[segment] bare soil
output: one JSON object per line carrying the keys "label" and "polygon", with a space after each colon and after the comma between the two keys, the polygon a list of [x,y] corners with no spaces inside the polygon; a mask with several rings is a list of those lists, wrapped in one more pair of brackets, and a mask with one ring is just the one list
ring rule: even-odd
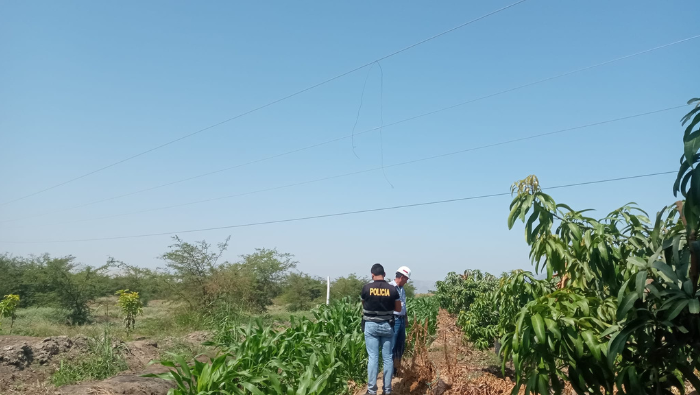
{"label": "bare soil", "polygon": [[[88,395],[109,395],[113,394],[136,395],[166,395],[169,389],[174,387],[173,382],[155,378],[143,378],[142,374],[167,372],[168,368],[158,364],[148,364],[160,357],[163,347],[167,347],[169,342],[176,339],[167,339],[159,343],[153,340],[143,339],[114,345],[123,349],[128,369],[111,378],[102,381],[82,383],[57,388],[50,384],[50,377],[57,369],[61,360],[73,360],[88,351],[87,338],[59,336],[44,338],[17,336],[0,336],[0,395]],[[183,341],[198,345],[207,338],[207,332],[195,332],[185,337]]]}

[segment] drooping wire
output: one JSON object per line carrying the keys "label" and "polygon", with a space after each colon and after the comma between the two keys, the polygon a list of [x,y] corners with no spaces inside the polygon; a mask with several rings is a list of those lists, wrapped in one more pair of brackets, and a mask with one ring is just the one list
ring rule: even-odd
{"label": "drooping wire", "polygon": [[354,149],[356,148],[354,139],[356,127],[358,123],[363,103],[363,100],[365,92],[366,86],[370,73],[373,68],[374,63],[369,69],[366,75],[363,86],[360,99],[360,103],[357,112],[355,121],[352,129],[351,138],[351,142],[353,154],[359,159],[359,157]]}
{"label": "drooping wire", "polygon": [[[460,107],[525,88],[560,78],[634,57],[700,38],[699,34],[631,54],[552,76],[493,93],[441,108],[423,113],[387,124],[382,126],[385,128],[393,126]],[[93,201],[57,210],[24,217],[0,221],[0,223],[34,218],[80,208],[113,200],[169,186],[234,169],[278,158],[340,141],[352,136],[347,135],[292,150],[208,172],[182,179],[111,197]],[[377,131],[380,127],[374,127],[355,134],[363,134]]]}
{"label": "drooping wire", "polygon": [[462,28],[525,2],[526,0],[520,0],[510,4],[432,36],[398,50],[345,72],[339,74],[320,82],[244,112],[222,121],[169,141],[99,168],[69,179],[26,195],[7,201],[0,203],[1,207],[60,187],[95,174],[150,153],[232,121],[243,117],[322,86],[365,68],[379,61],[387,59]]}
{"label": "drooping wire", "polygon": [[381,62],[377,62],[381,73],[380,74],[380,125],[379,130],[380,150],[381,168],[384,178],[393,190],[394,185],[390,182],[385,172],[384,159],[383,134],[384,121],[383,116],[383,110],[384,76],[383,69],[380,63]]}

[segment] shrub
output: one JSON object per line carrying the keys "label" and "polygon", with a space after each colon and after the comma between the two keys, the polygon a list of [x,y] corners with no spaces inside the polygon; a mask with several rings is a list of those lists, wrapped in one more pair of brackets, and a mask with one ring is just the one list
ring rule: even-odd
{"label": "shrub", "polygon": [[118,295],[118,304],[124,316],[124,322],[126,331],[129,332],[135,328],[135,317],[143,313],[143,306],[139,298],[138,292],[130,292],[129,289],[116,291],[116,295]]}
{"label": "shrub", "polygon": [[128,368],[119,347],[114,347],[112,343],[112,338],[108,331],[105,331],[102,336],[94,338],[89,338],[89,349],[87,354],[75,361],[60,360],[59,369],[51,376],[51,382],[56,386],[72,384],[88,380],[101,380],[111,377]]}
{"label": "shrub", "polygon": [[10,294],[5,296],[0,302],[0,317],[10,318],[11,322],[9,332],[11,335],[14,324],[16,317],[16,310],[21,298],[17,295]]}

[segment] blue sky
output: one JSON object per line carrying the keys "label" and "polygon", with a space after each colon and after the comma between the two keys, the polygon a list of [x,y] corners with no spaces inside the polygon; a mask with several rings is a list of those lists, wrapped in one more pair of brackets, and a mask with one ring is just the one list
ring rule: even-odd
{"label": "blue sky", "polygon": [[[385,169],[356,175],[172,209],[127,215],[133,212],[292,184],[381,166],[382,150],[385,165],[680,105],[700,94],[696,83],[700,38],[383,129],[383,145],[376,131],[355,136],[355,152],[349,139],[147,192],[71,210],[60,210],[255,160],[351,134],[362,98],[356,133],[413,116],[700,34],[696,24],[700,6],[697,1],[529,1],[380,62],[310,91],[73,183],[0,207],[0,250],[17,255],[39,254],[74,255],[82,264],[101,265],[109,256],[148,268],[163,265],[157,258],[171,244],[168,236],[91,242],[45,243],[41,241],[94,238],[205,228],[505,192],[514,181],[536,173],[544,187],[677,169],[682,149],[680,120],[685,108],[536,139]],[[0,202],[10,201],[193,132],[322,81],[509,4],[504,1],[460,2],[150,2],[3,2],[0,14],[0,147]],[[182,235],[185,239],[218,242],[231,235],[228,261],[261,246],[295,254],[301,271],[332,277],[354,272],[364,274],[374,262],[412,267],[416,279],[437,280],[449,272],[476,268],[494,273],[530,266],[521,225],[509,232],[506,225],[510,197],[501,197],[342,217]],[[651,213],[672,202],[672,175],[552,191],[555,199],[577,208],[595,208],[600,216],[632,200]]]}

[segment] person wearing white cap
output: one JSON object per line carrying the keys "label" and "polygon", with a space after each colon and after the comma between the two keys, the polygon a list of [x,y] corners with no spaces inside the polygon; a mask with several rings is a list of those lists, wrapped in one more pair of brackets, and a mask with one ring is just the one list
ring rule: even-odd
{"label": "person wearing white cap", "polygon": [[399,377],[401,365],[401,359],[405,349],[406,331],[406,320],[407,316],[406,303],[406,294],[403,287],[409,280],[411,276],[411,270],[405,266],[401,266],[396,272],[396,278],[389,283],[394,286],[398,292],[401,304],[401,312],[395,311],[394,314],[394,328],[392,352],[394,371],[394,376]]}

